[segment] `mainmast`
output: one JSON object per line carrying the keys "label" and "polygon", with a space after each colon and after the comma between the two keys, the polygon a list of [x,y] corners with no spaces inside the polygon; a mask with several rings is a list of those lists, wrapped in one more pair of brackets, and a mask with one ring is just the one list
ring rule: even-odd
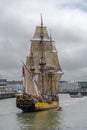
{"label": "mainmast", "polygon": [[45,60],[43,53],[44,51],[44,47],[43,43],[44,45],[43,40],[44,36],[43,29],[43,23],[42,14],[41,16],[41,26],[40,35],[41,41],[40,39],[41,49],[42,53],[41,54],[40,63],[39,61],[40,68],[42,79],[42,93],[40,94],[44,95],[44,71],[46,63]]}
{"label": "mainmast", "polygon": [[42,48],[42,58],[43,56],[43,36],[44,38],[43,29],[43,19],[41,14],[41,30],[40,35],[41,41],[40,42],[42,45],[41,44]]}

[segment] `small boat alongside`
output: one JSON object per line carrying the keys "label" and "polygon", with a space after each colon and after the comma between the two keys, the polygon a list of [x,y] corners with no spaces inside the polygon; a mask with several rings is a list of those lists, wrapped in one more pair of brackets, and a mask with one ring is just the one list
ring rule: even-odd
{"label": "small boat alongside", "polygon": [[64,109],[60,106],[59,105],[56,111],[62,111]]}

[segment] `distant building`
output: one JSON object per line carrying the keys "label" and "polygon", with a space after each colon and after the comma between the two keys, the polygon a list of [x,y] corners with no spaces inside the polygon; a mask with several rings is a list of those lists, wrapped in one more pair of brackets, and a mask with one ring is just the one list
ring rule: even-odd
{"label": "distant building", "polygon": [[58,89],[60,91],[75,91],[79,90],[81,86],[77,84],[79,83],[78,82],[72,81],[73,82],[69,81],[60,81],[60,83]]}
{"label": "distant building", "polygon": [[81,91],[87,91],[87,81],[78,81],[78,84],[81,89]]}
{"label": "distant building", "polygon": [[3,92],[5,92],[16,91],[16,92],[22,90],[20,91],[24,91],[23,81],[14,81],[16,80],[11,81],[7,81],[7,79],[2,78],[1,74],[0,77],[0,93]]}
{"label": "distant building", "polygon": [[5,89],[7,86],[7,79],[4,79],[0,78],[0,90],[3,89]]}
{"label": "distant building", "polygon": [[4,92],[8,92],[11,91],[11,87],[10,89],[7,85],[7,79],[0,78],[0,93]]}
{"label": "distant building", "polygon": [[18,81],[12,80],[14,81],[8,81],[7,83],[8,87],[13,88],[11,89],[17,92],[20,91],[24,91],[23,81]]}

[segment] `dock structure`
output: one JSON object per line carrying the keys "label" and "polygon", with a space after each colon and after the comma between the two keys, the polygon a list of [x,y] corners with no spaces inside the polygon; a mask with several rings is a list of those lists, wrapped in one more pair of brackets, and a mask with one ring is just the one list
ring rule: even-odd
{"label": "dock structure", "polygon": [[9,85],[8,87],[8,83],[7,79],[3,78],[2,77],[1,75],[0,80],[0,99],[3,99],[15,97],[16,93],[15,89],[14,91]]}
{"label": "dock structure", "polygon": [[15,97],[15,92],[1,92],[0,95],[0,99],[12,98]]}
{"label": "dock structure", "polygon": [[73,82],[67,81],[60,81],[59,87],[58,88],[58,92],[61,93],[69,93],[71,95],[77,95],[75,94],[81,93],[83,95],[87,96],[87,81],[71,81]]}

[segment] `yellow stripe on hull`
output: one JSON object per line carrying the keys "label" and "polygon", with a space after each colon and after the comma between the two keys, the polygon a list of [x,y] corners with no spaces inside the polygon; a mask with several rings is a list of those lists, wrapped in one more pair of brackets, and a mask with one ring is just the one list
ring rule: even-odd
{"label": "yellow stripe on hull", "polygon": [[38,109],[47,109],[55,107],[56,107],[60,104],[59,103],[55,101],[51,103],[43,102],[41,102],[35,103],[35,108]]}

